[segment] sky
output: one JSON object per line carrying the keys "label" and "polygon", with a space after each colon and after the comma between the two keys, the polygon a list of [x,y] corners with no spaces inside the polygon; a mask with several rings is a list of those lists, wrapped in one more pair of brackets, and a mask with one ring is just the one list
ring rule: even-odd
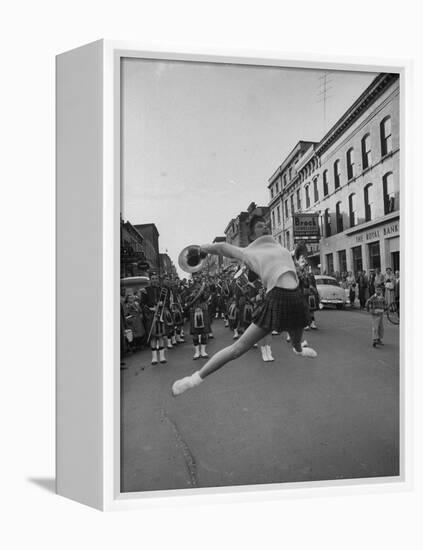
{"label": "sky", "polygon": [[177,256],[186,245],[212,242],[216,236],[223,236],[227,224],[250,204],[267,205],[269,201],[268,180],[299,140],[319,141],[323,136],[374,79],[377,74],[342,71],[327,71],[327,93],[326,110],[322,100],[324,71],[207,63],[125,59],[122,68],[122,180],[121,193],[123,218],[134,224],[155,223],[159,232],[160,251],[168,253],[177,267]]}

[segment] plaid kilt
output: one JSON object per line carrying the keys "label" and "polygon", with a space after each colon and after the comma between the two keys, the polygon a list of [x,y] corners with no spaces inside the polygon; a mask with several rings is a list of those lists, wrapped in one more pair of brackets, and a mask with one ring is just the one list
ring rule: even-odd
{"label": "plaid kilt", "polygon": [[274,287],[266,296],[262,305],[255,312],[253,316],[253,322],[262,328],[270,331],[274,330],[278,332],[287,331],[294,329],[303,328],[309,324],[309,310],[299,289],[287,289],[278,287]]}
{"label": "plaid kilt", "polygon": [[[207,334],[211,332],[210,318],[207,303],[201,303],[194,307],[190,308],[189,314],[190,316],[190,335],[201,334]],[[203,328],[195,328],[195,310],[198,308],[202,310],[204,326]]]}

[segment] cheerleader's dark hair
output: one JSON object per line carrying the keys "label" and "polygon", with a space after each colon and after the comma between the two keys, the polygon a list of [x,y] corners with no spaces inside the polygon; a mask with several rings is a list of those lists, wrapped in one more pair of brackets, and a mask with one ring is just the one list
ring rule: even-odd
{"label": "cheerleader's dark hair", "polygon": [[252,234],[254,230],[255,225],[259,222],[263,222],[266,223],[266,221],[264,217],[259,215],[254,215],[251,219],[249,223],[249,230],[250,234]]}
{"label": "cheerleader's dark hair", "polygon": [[303,256],[307,257],[308,253],[307,247],[305,241],[301,241],[297,243],[297,244],[294,251],[294,258],[297,262],[301,256]]}

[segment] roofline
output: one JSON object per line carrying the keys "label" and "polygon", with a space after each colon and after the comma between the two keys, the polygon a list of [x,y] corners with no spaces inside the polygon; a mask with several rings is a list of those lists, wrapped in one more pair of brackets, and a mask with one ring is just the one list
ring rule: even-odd
{"label": "roofline", "polygon": [[330,146],[354,121],[368,106],[380,96],[382,92],[386,90],[392,83],[399,79],[399,74],[395,73],[380,73],[363,92],[357,99],[328,131],[317,145],[315,152],[319,155],[330,147]]}

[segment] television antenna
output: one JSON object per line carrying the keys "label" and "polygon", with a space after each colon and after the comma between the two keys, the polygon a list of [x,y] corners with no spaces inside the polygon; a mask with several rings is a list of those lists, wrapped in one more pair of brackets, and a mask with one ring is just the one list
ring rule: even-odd
{"label": "television antenna", "polygon": [[329,90],[333,90],[333,86],[330,85],[333,84],[333,73],[329,72],[324,72],[319,78],[318,96],[317,103],[323,103],[323,119],[324,127],[326,130],[327,114],[327,101],[333,96],[329,94]]}

